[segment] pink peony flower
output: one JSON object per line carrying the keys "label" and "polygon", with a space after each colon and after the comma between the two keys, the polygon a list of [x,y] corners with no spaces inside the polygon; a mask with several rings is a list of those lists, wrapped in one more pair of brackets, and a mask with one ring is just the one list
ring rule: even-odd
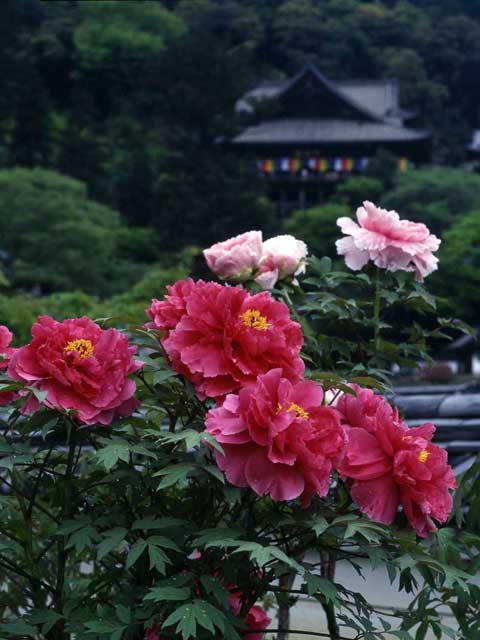
{"label": "pink peony flower", "polygon": [[356,398],[343,396],[337,407],[344,415],[346,422],[351,421],[344,456],[338,467],[339,474],[351,481],[351,494],[361,511],[380,522],[391,524],[395,518],[399,504],[402,504],[405,515],[419,536],[424,537],[437,529],[433,520],[442,523],[446,521],[452,508],[452,497],[448,490],[457,487],[451,467],[447,464],[447,452],[430,442],[436,427],[429,423],[411,429],[399,418],[398,413],[385,401],[368,390],[361,390]]}
{"label": "pink peony flower", "polygon": [[[264,608],[259,605],[254,605],[248,612],[245,621],[246,626],[251,630],[267,629],[272,619],[267,614]],[[243,636],[243,640],[262,640],[265,634],[260,632],[258,633],[248,633]]]}
{"label": "pink peony flower", "polygon": [[374,431],[375,427],[375,421],[377,409],[381,406],[390,409],[393,416],[393,410],[380,395],[376,394],[370,389],[364,388],[354,384],[348,385],[354,390],[356,395],[345,393],[339,395],[335,405],[344,420],[349,426],[362,428],[370,432]]}
{"label": "pink peony flower", "polygon": [[[44,403],[47,407],[63,410],[72,409],[77,411],[76,418],[84,424],[109,424],[115,416],[129,416],[140,403],[133,397],[136,387],[135,382],[127,377],[141,367],[142,363],[133,359],[136,347],[130,346],[126,337],[115,329],[102,330],[98,325],[86,317],[65,320],[59,323],[48,316],[41,316],[32,327],[32,341],[27,345],[15,351],[9,363],[8,374],[12,378],[26,383],[48,393]],[[24,408],[27,413],[35,412],[39,403],[32,397]]]}
{"label": "pink peony flower", "polygon": [[186,300],[196,287],[200,287],[205,283],[201,280],[195,283],[191,278],[185,280],[181,280],[172,285],[167,285],[167,289],[168,293],[163,300],[153,299],[150,308],[146,310],[147,315],[151,318],[152,322],[145,325],[146,327],[163,331],[167,331],[174,329],[184,314],[186,309]]}
{"label": "pink peony flower", "polygon": [[[259,605],[253,605],[249,610],[244,621],[245,625],[250,629],[255,630],[267,629],[271,621],[264,608]],[[242,592],[236,591],[229,596],[228,601],[232,611],[235,616],[239,616],[242,606]],[[258,633],[247,633],[242,636],[242,640],[262,640],[264,634],[260,632]]]}
{"label": "pink peony flower", "polygon": [[[7,368],[11,358],[16,349],[12,348],[9,346],[12,340],[13,336],[9,329],[5,325],[0,325],[0,370]],[[12,402],[18,395],[16,391],[6,391],[4,392],[0,392],[0,406],[6,405]]]}
{"label": "pink peony flower", "polygon": [[262,233],[259,231],[250,231],[245,233],[221,242],[215,244],[203,252],[209,268],[222,280],[228,280],[236,282],[244,282],[250,278],[253,272],[257,270],[262,253]]}
{"label": "pink peony flower", "polygon": [[324,496],[328,492],[332,470],[344,445],[345,437],[338,412],[334,409],[322,405],[323,391],[315,382],[306,380],[293,384],[283,376],[281,369],[273,369],[264,375],[260,375],[253,387],[241,389],[238,395],[231,394],[227,396],[222,406],[209,411],[206,420],[206,429],[221,445],[225,455],[215,452],[217,462],[231,484],[241,487],[248,486],[260,495],[269,494],[273,500],[290,500],[300,497],[303,505],[308,506],[314,494]]}
{"label": "pink peony flower", "polygon": [[392,271],[402,270],[414,272],[416,280],[421,281],[428,275],[437,269],[438,259],[432,254],[440,247],[440,240],[423,224],[400,219],[396,212],[376,207],[373,203],[366,201],[357,210],[357,219],[359,224],[346,217],[342,217],[337,220],[337,224],[347,237],[341,239],[336,242],[337,254],[345,256],[346,265],[353,270],[360,270],[370,259],[378,267]]}
{"label": "pink peony flower", "polygon": [[306,244],[302,241],[290,235],[279,235],[264,242],[263,247],[262,259],[260,265],[260,274],[254,279],[262,288],[267,289],[273,288],[278,281],[294,277],[305,272],[305,264],[308,251]]}
{"label": "pink peony flower", "polygon": [[186,312],[176,326],[163,341],[163,345],[175,370],[184,375],[194,383],[200,397],[218,397],[236,391],[242,386],[255,382],[257,376],[277,367],[282,367],[284,376],[295,383],[303,375],[304,365],[299,355],[303,340],[300,324],[291,320],[289,310],[285,304],[275,301],[266,291],[252,296],[240,287],[230,287],[211,282],[195,288],[186,301]]}

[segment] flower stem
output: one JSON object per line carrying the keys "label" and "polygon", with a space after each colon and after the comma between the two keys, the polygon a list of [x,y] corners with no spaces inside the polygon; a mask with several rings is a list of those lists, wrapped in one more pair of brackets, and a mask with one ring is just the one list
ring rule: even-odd
{"label": "flower stem", "polygon": [[381,280],[380,269],[377,267],[376,271],[375,288],[373,324],[374,324],[374,344],[375,354],[378,355],[380,348],[380,317],[381,295]]}

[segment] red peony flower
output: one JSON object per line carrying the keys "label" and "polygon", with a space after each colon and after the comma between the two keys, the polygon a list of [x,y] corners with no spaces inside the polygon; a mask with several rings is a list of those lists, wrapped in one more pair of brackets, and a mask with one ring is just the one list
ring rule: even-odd
{"label": "red peony flower", "polygon": [[[9,347],[12,340],[13,336],[9,329],[5,325],[0,325],[0,357],[0,370],[7,368],[11,358],[16,349]],[[6,405],[13,401],[18,395],[16,391],[6,391],[4,392],[0,392],[0,406]]]}
{"label": "red peony flower", "polygon": [[336,409],[343,411],[346,422],[352,421],[347,429],[348,439],[344,456],[338,467],[339,473],[351,481],[351,495],[361,510],[374,519],[390,525],[395,518],[399,504],[402,504],[406,517],[419,536],[424,537],[436,530],[433,520],[442,523],[446,521],[452,509],[452,497],[448,490],[457,487],[451,467],[447,464],[447,452],[430,442],[436,427],[430,423],[414,428],[409,428],[387,402],[369,390],[360,390],[356,398],[343,396]]}
{"label": "red peony flower", "polygon": [[[376,413],[379,406],[391,406],[385,404],[385,400],[370,389],[361,387],[355,384],[351,384],[350,387],[354,390],[356,395],[345,393],[340,393],[335,405],[345,421],[349,426],[363,428],[370,432],[374,430]],[[393,408],[391,410],[393,415]]]}
{"label": "red peony flower", "polygon": [[[32,342],[13,353],[7,372],[12,378],[26,383],[48,393],[44,404],[51,408],[76,410],[78,420],[85,424],[109,424],[115,416],[129,416],[140,403],[133,397],[136,387],[135,382],[127,377],[141,367],[142,363],[132,359],[137,347],[129,346],[127,338],[115,329],[102,330],[98,325],[86,317],[65,320],[59,323],[48,316],[41,316],[32,327]],[[23,410],[29,413],[37,409],[38,403],[32,396]]]}
{"label": "red peony flower", "polygon": [[176,282],[174,285],[168,285],[167,288],[168,293],[163,300],[153,299],[150,308],[146,310],[147,315],[151,318],[152,322],[145,325],[146,327],[164,331],[168,331],[174,329],[186,311],[186,300],[196,287],[200,287],[206,283],[200,280],[196,283],[190,278]]}
{"label": "red peony flower", "polygon": [[[253,605],[249,610],[244,621],[245,625],[250,629],[255,630],[267,629],[271,621],[264,608],[259,605]],[[235,616],[239,616],[242,606],[242,594],[240,591],[236,591],[229,596],[228,601],[232,611]],[[247,633],[242,636],[242,640],[262,640],[264,634],[260,632],[258,633]]]}
{"label": "red peony flower", "polygon": [[155,624],[150,627],[146,629],[145,640],[163,640],[163,639],[159,634],[158,632],[159,628],[158,624]]}
{"label": "red peony flower", "polygon": [[294,382],[298,381],[303,373],[304,365],[299,355],[303,340],[300,324],[292,321],[287,305],[274,300],[267,291],[251,296],[242,288],[225,286],[211,282],[196,286],[186,300],[186,311],[176,326],[163,341],[163,345],[171,361],[173,368],[194,383],[200,397],[218,397],[237,390],[245,385],[254,383],[257,376],[275,368],[282,368],[284,377]]}
{"label": "red peony flower", "polygon": [[269,494],[273,500],[290,500],[300,497],[303,505],[307,506],[315,493],[323,497],[328,492],[332,468],[344,446],[345,436],[338,413],[333,408],[322,406],[323,390],[312,381],[302,381],[294,385],[282,375],[282,369],[274,369],[264,375],[259,376],[255,385],[241,390],[238,395],[229,394],[222,406],[208,411],[206,422],[207,432],[213,435],[223,448],[225,455],[216,452],[217,463],[234,486],[249,486],[259,495]]}

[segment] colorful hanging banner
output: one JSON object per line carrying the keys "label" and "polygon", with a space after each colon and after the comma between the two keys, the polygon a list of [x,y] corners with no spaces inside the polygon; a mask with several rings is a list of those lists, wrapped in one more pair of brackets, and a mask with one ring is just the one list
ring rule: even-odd
{"label": "colorful hanging banner", "polygon": [[[368,167],[370,158],[366,157],[283,157],[281,158],[270,158],[259,160],[257,164],[259,171],[264,174],[281,173],[296,174],[300,172],[304,175],[304,171],[311,173],[324,173],[328,172],[345,173],[356,172],[360,173],[365,171]],[[406,158],[402,157],[397,159],[397,165],[398,171],[403,172],[413,167],[413,164]]]}

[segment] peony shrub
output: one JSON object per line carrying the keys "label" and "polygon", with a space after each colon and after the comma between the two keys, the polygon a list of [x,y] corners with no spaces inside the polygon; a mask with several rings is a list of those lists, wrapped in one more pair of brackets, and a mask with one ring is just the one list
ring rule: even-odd
{"label": "peony shrub", "polygon": [[[32,341],[13,349],[8,328],[0,327],[2,430],[0,445],[0,528],[1,608],[0,637],[57,640],[158,640],[208,638],[259,640],[289,632],[286,612],[299,593],[316,599],[331,637],[423,639],[428,631],[454,638],[457,631],[447,626],[435,605],[440,601],[453,612],[464,638],[478,637],[478,588],[470,579],[479,550],[478,538],[458,529],[469,506],[460,500],[472,482],[472,471],[455,497],[457,483],[444,450],[433,442],[435,428],[432,423],[410,428],[387,397],[390,365],[412,363],[425,358],[430,342],[463,325],[443,319],[434,327],[435,303],[420,281],[435,267],[438,242],[425,227],[364,202],[356,223],[338,220],[347,237],[336,246],[354,272],[334,269],[330,259],[307,258],[307,247],[289,235],[265,241],[256,230],[207,248],[205,260],[221,282],[187,279],[173,283],[148,307],[143,325],[114,328],[109,320],[39,318],[32,328]],[[359,561],[387,567],[389,577],[412,596],[412,606],[385,616],[347,585],[335,580],[335,565],[341,561],[360,571]]]}

